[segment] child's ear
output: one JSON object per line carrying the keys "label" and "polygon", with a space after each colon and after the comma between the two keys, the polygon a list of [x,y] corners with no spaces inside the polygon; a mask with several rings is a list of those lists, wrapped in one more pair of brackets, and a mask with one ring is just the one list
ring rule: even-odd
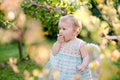
{"label": "child's ear", "polygon": [[75,29],[73,33],[74,35],[78,35],[79,31],[78,29]]}
{"label": "child's ear", "polygon": [[74,30],[73,32],[73,36],[74,34],[76,37],[77,31]]}

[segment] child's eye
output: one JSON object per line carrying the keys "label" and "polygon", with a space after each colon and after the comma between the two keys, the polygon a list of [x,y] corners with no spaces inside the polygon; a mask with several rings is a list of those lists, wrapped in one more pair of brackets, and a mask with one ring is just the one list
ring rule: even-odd
{"label": "child's eye", "polygon": [[66,30],[66,28],[63,28],[63,30]]}

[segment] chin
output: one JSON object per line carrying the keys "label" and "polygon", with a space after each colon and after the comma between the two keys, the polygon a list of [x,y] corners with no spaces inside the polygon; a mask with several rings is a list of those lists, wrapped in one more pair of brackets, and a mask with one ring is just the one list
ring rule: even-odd
{"label": "chin", "polygon": [[65,42],[68,42],[72,39],[65,39]]}

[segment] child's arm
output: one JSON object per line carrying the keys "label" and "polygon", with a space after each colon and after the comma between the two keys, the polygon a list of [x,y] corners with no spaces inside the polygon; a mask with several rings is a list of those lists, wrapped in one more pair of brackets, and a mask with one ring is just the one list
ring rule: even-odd
{"label": "child's arm", "polygon": [[57,41],[56,41],[53,46],[52,49],[52,53],[53,55],[57,54],[61,47],[61,44]]}
{"label": "child's arm", "polygon": [[89,63],[89,57],[88,53],[85,49],[85,45],[84,45],[80,48],[80,52],[83,59],[83,61],[81,65],[77,66],[77,69],[81,71],[82,72],[84,72],[85,69]]}
{"label": "child's arm", "polygon": [[64,42],[64,40],[63,36],[58,34],[58,36],[57,40],[54,44],[52,48],[52,54],[54,55],[59,52],[59,51],[61,47]]}

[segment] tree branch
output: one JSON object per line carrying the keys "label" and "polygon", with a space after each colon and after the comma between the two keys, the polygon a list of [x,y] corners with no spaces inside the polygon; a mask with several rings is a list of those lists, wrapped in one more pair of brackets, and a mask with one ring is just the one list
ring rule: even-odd
{"label": "tree branch", "polygon": [[106,37],[102,37],[104,38],[112,40],[120,40],[120,36],[104,36]]}

